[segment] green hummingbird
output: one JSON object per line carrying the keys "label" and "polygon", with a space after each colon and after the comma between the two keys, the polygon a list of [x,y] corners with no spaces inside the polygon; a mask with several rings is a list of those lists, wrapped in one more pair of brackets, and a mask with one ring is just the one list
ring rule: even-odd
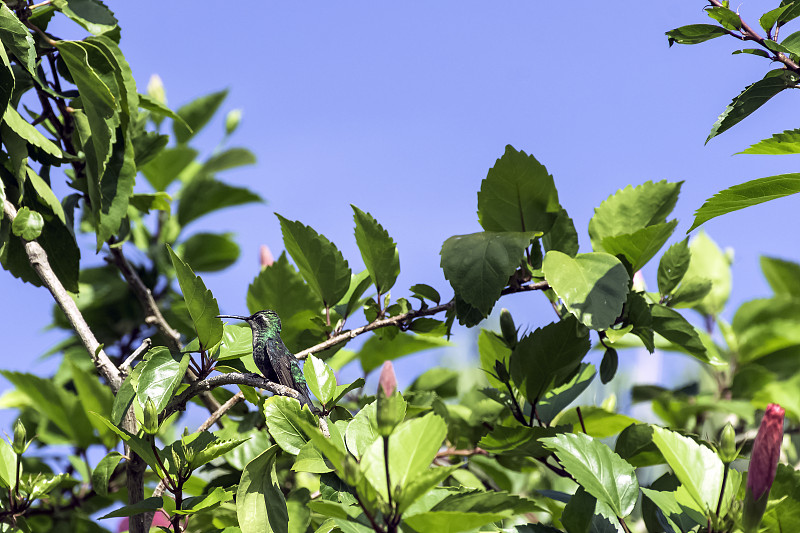
{"label": "green hummingbird", "polygon": [[296,358],[285,346],[280,336],[281,328],[281,322],[277,313],[272,310],[262,310],[248,317],[232,315],[218,315],[217,318],[226,318],[242,320],[247,322],[251,328],[253,340],[253,355],[254,361],[259,370],[266,379],[294,389],[300,394],[300,403],[312,406],[305,378]]}

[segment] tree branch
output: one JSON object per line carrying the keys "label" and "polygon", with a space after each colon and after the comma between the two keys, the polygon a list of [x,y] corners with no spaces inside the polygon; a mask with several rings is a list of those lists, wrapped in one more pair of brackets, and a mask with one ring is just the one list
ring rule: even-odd
{"label": "tree branch", "polygon": [[[104,376],[115,395],[122,383],[123,378],[120,372],[104,351],[86,322],[79,309],[55,274],[51,267],[45,251],[37,241],[27,241],[21,238],[29,261],[43,283],[51,293],[91,357],[100,374]],[[16,208],[10,201],[4,200],[3,205],[5,215],[12,224],[17,214]]]}
{"label": "tree branch", "polygon": [[[355,329],[342,332],[321,343],[301,351],[294,355],[298,359],[306,359],[309,355],[318,353],[343,342],[351,340],[360,335],[383,327],[398,326],[415,318],[433,315],[450,309],[455,305],[452,299],[450,302],[432,307],[416,310],[389,318],[374,321],[366,325]],[[546,281],[542,281],[514,288],[505,288],[500,295],[504,295],[535,290],[545,290],[551,287]]]}

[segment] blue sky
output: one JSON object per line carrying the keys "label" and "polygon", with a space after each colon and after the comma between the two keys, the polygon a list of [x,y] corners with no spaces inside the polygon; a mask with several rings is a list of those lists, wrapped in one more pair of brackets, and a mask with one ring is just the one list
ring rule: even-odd
{"label": "blue sky", "polygon": [[[535,155],[554,176],[561,201],[575,221],[583,251],[590,251],[586,229],[594,207],[619,188],[649,180],[686,180],[674,216],[681,220],[672,241],[679,240],[691,224],[693,211],[715,192],[745,180],[794,171],[797,157],[731,155],[774,133],[797,127],[796,114],[785,112],[795,94],[787,90],[738,126],[703,146],[712,123],[733,97],[771,68],[765,60],[747,55],[729,55],[741,43],[726,37],[700,45],[668,47],[664,32],[680,25],[708,22],[701,1],[634,3],[496,2],[459,1],[383,3],[361,1],[296,3],[284,2],[193,3],[140,0],[136,2],[109,2],[123,26],[122,46],[143,93],[151,73],[161,75],[173,108],[210,91],[231,88],[222,110],[241,108],[245,117],[231,143],[252,149],[259,164],[220,175],[224,180],[258,191],[268,203],[223,211],[199,221],[191,230],[235,231],[242,249],[241,259],[231,270],[203,277],[226,313],[244,313],[247,286],[258,271],[258,246],[268,244],[277,255],[283,248],[276,213],[307,223],[336,243],[356,271],[363,267],[353,236],[352,204],[372,213],[398,242],[402,272],[393,296],[407,296],[406,287],[422,282],[436,286],[447,299],[452,293],[438,268],[441,243],[451,235],[478,231],[476,200],[481,181],[508,144]],[[713,220],[702,226],[720,246],[735,248],[734,292],[727,316],[738,303],[769,294],[757,265],[760,254],[800,260],[800,238],[789,226],[798,198],[790,197]],[[49,322],[52,299],[45,290],[22,284],[6,272],[0,272],[0,322],[5,342],[0,368],[27,371],[52,371],[52,364],[39,365],[37,358],[63,335],[41,330]],[[537,294],[525,294],[503,300],[521,325],[540,326],[552,320]],[[210,152],[223,132],[219,121],[202,133],[198,144]],[[741,5],[741,15],[753,23],[773,3],[751,2]],[[647,281],[655,286],[655,262],[644,270]]]}

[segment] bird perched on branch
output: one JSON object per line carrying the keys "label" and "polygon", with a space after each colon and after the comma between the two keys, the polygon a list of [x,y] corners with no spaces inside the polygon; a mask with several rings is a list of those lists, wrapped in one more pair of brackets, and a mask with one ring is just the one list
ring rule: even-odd
{"label": "bird perched on branch", "polygon": [[253,340],[253,355],[254,361],[259,370],[266,379],[294,389],[299,393],[301,404],[307,404],[312,407],[306,380],[296,358],[285,346],[280,336],[281,328],[281,322],[277,312],[270,310],[262,310],[248,317],[232,315],[218,315],[217,318],[226,318],[242,320],[247,322],[251,328]]}

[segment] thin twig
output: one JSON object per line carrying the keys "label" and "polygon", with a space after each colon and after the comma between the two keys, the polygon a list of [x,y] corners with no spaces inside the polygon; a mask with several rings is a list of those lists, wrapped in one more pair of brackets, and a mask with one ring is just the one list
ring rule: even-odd
{"label": "thin twig", "polygon": [[451,447],[444,450],[437,452],[435,458],[442,458],[451,456],[455,456],[470,457],[476,455],[489,455],[487,451],[479,447],[477,447],[470,449],[458,449]]}
{"label": "thin twig", "polygon": [[132,364],[140,355],[148,350],[152,345],[152,340],[149,338],[144,339],[139,347],[131,353],[131,355],[122,363],[120,367],[120,372],[127,373],[130,368]]}
{"label": "thin twig", "polygon": [[198,428],[195,432],[201,432],[206,430],[215,423],[229,410],[238,403],[244,399],[243,392],[239,391],[227,401],[216,411],[209,416]]}
{"label": "thin twig", "polygon": [[[454,305],[454,300],[444,304],[423,309],[415,310],[399,315],[384,319],[374,321],[364,326],[338,334],[323,342],[300,352],[295,355],[297,359],[305,359],[309,355],[318,353],[339,344],[353,339],[358,336],[373,330],[385,327],[394,326],[398,326],[415,318],[433,315],[451,309]],[[508,288],[503,290],[500,294],[504,295],[535,290],[545,290],[549,288],[549,284],[544,281],[513,288]]]}
{"label": "thin twig", "polygon": [[[54,272],[50,264],[45,251],[36,240],[28,241],[21,239],[29,261],[43,283],[51,293],[55,300],[66,316],[73,329],[78,335],[82,343],[92,358],[98,371],[107,381],[115,395],[123,380],[120,372],[104,351],[92,332],[78,308]],[[17,214],[16,208],[10,201],[4,199],[3,204],[5,215],[12,224]]]}

